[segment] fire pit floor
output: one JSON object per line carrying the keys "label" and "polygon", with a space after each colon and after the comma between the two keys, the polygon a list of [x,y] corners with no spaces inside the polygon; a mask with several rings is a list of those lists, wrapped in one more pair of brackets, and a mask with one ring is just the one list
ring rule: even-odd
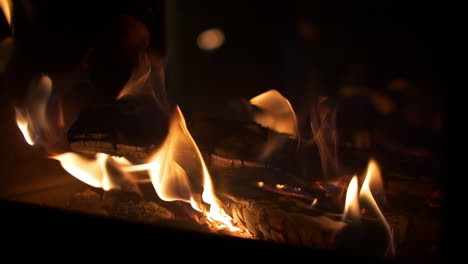
{"label": "fire pit floor", "polygon": [[[312,259],[316,261],[359,261],[359,263],[392,263],[388,260],[374,259],[343,255],[335,252],[291,246],[263,241],[239,238],[228,236],[203,233],[178,226],[171,223],[146,224],[141,222],[127,221],[107,217],[36,205],[25,203],[1,200],[0,209],[3,213],[0,223],[3,240],[22,238],[35,245],[24,244],[24,246],[44,247],[51,248],[56,245],[79,242],[84,243],[82,248],[76,248],[77,253],[85,255],[98,252],[93,250],[87,252],[82,249],[100,245],[100,252],[104,253],[107,248],[115,250],[125,250],[116,255],[131,254],[157,256],[161,259],[172,259],[171,251],[184,252],[190,252],[195,249],[199,252],[208,252],[214,249],[222,250],[227,252],[233,250],[238,253],[229,254],[229,260],[257,260],[280,259],[295,260]],[[193,258],[192,254],[177,254],[177,259]],[[256,250],[256,255],[243,250]],[[139,252],[133,252],[134,247]]]}

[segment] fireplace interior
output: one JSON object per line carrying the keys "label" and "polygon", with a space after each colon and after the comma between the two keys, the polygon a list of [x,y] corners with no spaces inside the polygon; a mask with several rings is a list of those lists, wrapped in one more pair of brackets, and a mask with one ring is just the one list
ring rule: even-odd
{"label": "fireplace interior", "polygon": [[57,236],[66,240],[96,235],[113,239],[146,240],[169,247],[173,242],[184,248],[269,248],[327,261],[354,258],[364,261],[438,263],[442,260],[446,194],[444,172],[444,138],[446,129],[444,33],[440,25],[441,10],[429,8],[424,14],[404,6],[373,8],[366,6],[334,6],[321,1],[281,1],[277,3],[253,3],[249,1],[134,1],[127,3],[4,1],[0,0],[4,16],[0,16],[1,150],[0,199],[3,218],[2,231],[11,236]]}

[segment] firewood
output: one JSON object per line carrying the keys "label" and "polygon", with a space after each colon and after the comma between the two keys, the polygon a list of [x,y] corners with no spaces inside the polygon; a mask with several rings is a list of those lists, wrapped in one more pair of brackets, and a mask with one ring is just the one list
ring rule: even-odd
{"label": "firewood", "polygon": [[[68,140],[73,151],[82,153],[93,154],[99,152],[130,158],[136,160],[142,160],[152,153],[165,138],[167,131],[167,118],[159,108],[157,103],[139,98],[130,97],[109,105],[94,106],[83,111],[68,133]],[[272,166],[277,166],[294,170],[299,170],[298,157],[298,141],[289,135],[277,132],[248,120],[241,120],[227,117],[223,118],[215,117],[206,113],[200,114],[195,113],[187,122],[191,133],[202,153],[214,154],[224,157],[268,164]]]}
{"label": "firewood", "polygon": [[135,158],[144,158],[156,147],[163,141],[166,135],[168,121],[167,116],[156,101],[151,98],[128,96],[117,101],[113,104],[92,106],[82,111],[79,117],[68,131],[68,140],[73,151],[92,154],[99,152],[120,156],[130,156],[134,153]]}
{"label": "firewood", "polygon": [[101,198],[100,194],[89,189],[85,189],[87,190],[73,194],[70,198],[69,202],[68,209],[89,213],[105,215],[108,215],[108,212],[104,208],[104,203]]}
{"label": "firewood", "polygon": [[[304,188],[299,195],[288,195],[259,188],[256,184],[261,181],[271,187],[275,185],[305,187],[297,180],[301,175],[301,150],[297,140],[286,134],[282,134],[249,121],[230,118],[223,119],[202,115],[188,121],[189,129],[203,154],[209,168],[216,191],[224,209],[238,225],[249,230],[255,238],[283,243],[312,247],[330,248],[337,234],[348,225],[336,214],[341,213],[342,208],[337,206],[327,195],[326,191],[312,188]],[[69,132],[69,141],[73,151],[84,153],[102,152],[113,155],[125,157],[134,162],[142,162],[157,149],[162,139],[141,137],[137,140],[127,137],[117,137],[120,127],[104,127],[95,121],[80,121]],[[279,142],[268,157],[262,156],[262,151],[274,141]],[[136,202],[128,202],[119,208],[116,212],[139,208]],[[81,116],[80,118],[94,118],[102,114]],[[319,200],[317,207],[310,206],[315,199]],[[126,135],[137,135],[136,131]],[[88,126],[89,122],[95,126]]]}
{"label": "firewood", "polygon": [[135,221],[141,221],[154,223],[166,219],[174,219],[174,214],[164,207],[154,202],[148,201],[142,201],[142,198],[140,194],[116,190],[112,190],[101,194],[96,191],[86,189],[85,191],[76,193],[71,196],[68,209],[75,210],[87,213],[108,215]]}
{"label": "firewood", "polygon": [[276,242],[309,247],[330,248],[336,233],[347,225],[345,223],[331,217],[313,208],[305,209],[298,207],[293,204],[287,204],[278,199],[274,200],[251,199],[243,197],[221,194],[220,198],[227,213],[232,216],[233,220],[239,225],[247,229],[253,234],[256,239],[262,239]]}

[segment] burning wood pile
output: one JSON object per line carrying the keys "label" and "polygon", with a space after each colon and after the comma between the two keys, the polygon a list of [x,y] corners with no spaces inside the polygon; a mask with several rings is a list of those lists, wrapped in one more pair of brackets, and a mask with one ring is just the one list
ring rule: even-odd
{"label": "burning wood pile", "polygon": [[[89,185],[88,189],[70,195],[68,209],[155,224],[170,221],[201,231],[308,247],[315,247],[349,253],[357,252],[374,257],[394,257],[408,235],[408,216],[400,214],[388,206],[382,173],[377,160],[367,153],[356,152],[348,153],[355,172],[351,174],[344,171],[339,160],[349,158],[340,153],[336,123],[336,105],[325,96],[312,101],[307,118],[299,118],[288,99],[276,90],[268,90],[252,98],[241,98],[204,107],[205,111],[184,111],[183,106],[169,105],[167,97],[161,58],[146,46],[138,48],[137,65],[127,82],[118,93],[113,102],[93,103],[79,101],[74,93],[64,93],[68,88],[56,84],[53,78],[46,74],[37,75],[31,81],[24,97],[14,104],[16,124],[29,145],[43,148],[48,158],[57,160],[70,175]],[[82,74],[76,78],[83,81]]]}
{"label": "burning wood pile", "polygon": [[[298,159],[297,154],[303,146],[298,134],[294,111],[288,101],[279,92],[272,90],[251,99],[244,112],[252,114],[242,120],[237,120],[233,117],[217,118],[210,114],[199,113],[197,122],[193,126],[204,148],[200,148],[190,133],[181,108],[165,109],[155,95],[153,101],[145,105],[148,97],[140,95],[142,91],[151,87],[147,81],[152,79],[149,72],[147,79],[132,76],[114,104],[97,106],[83,111],[67,132],[70,151],[52,154],[50,158],[58,160],[67,172],[94,188],[102,189],[104,193],[89,190],[73,195],[69,208],[152,222],[180,217],[199,223],[208,230],[249,238],[262,239],[311,247],[332,248],[348,238],[336,240],[349,228],[361,222],[357,192],[358,186],[356,175],[347,190],[345,212],[341,214],[340,199],[319,183],[304,185],[297,175]],[[48,94],[53,90],[53,81],[45,75],[29,88],[31,94],[44,96],[30,96],[30,101],[16,108],[17,123],[27,142],[32,145],[41,144],[46,145],[56,133],[48,112],[51,103]],[[369,218],[363,228],[382,228],[380,249],[382,255],[388,250],[393,255],[393,235],[372,194],[372,190],[383,191],[377,162],[371,161],[360,192],[361,200],[368,202],[378,218]],[[153,120],[161,127],[165,127],[164,121],[169,120],[162,142],[155,141],[153,137],[145,137],[145,124],[138,126],[139,121],[162,115],[169,112],[169,118]],[[143,189],[153,185],[153,193]],[[104,116],[110,116],[111,122],[106,122]]]}

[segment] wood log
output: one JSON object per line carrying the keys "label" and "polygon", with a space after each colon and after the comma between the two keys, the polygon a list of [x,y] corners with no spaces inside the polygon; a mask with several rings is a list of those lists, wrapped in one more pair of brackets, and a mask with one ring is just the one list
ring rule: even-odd
{"label": "wood log", "polygon": [[168,122],[167,115],[153,98],[127,96],[119,100],[112,104],[93,106],[83,110],[68,132],[68,141],[73,151],[84,153],[94,154],[97,152],[101,152],[119,156],[135,156],[135,158],[144,158],[156,147],[161,144],[165,137],[167,132]]}
{"label": "wood log", "polygon": [[[154,101],[146,99],[130,97],[118,101],[114,104],[95,106],[83,111],[68,133],[68,140],[72,150],[76,152],[91,154],[99,152],[130,158],[134,160],[143,160],[155,150],[163,141],[167,132],[167,117]],[[221,118],[217,115],[206,113],[194,113],[186,119],[192,136],[203,153],[217,155],[223,157],[261,163],[290,170],[298,174],[301,168],[298,147],[298,141],[290,136],[264,127],[248,119],[241,119],[228,116]]]}
{"label": "wood log", "polygon": [[[340,230],[347,226],[337,215],[343,209],[328,197],[326,191],[302,185],[296,179],[301,177],[300,149],[296,140],[287,135],[276,132],[252,122],[226,118],[226,120],[203,115],[192,122],[188,122],[190,131],[207,161],[216,190],[226,212],[241,226],[249,230],[255,238],[303,246],[329,248]],[[104,126],[94,121],[80,121],[69,132],[69,141],[73,151],[84,153],[92,153],[101,152],[118,156],[123,156],[133,161],[143,161],[156,150],[162,139],[140,137],[137,133],[124,133],[127,137],[118,137],[120,127],[114,127],[112,121]],[[268,186],[285,185],[305,189],[301,191],[302,199],[297,195],[285,195],[258,188],[257,182],[262,182]],[[273,142],[280,142],[266,158],[260,153]],[[85,115],[79,118],[93,119],[100,115]],[[312,207],[311,202],[315,199],[319,200],[317,207]],[[125,115],[120,122],[125,123]],[[89,122],[94,125],[88,128]],[[136,141],[132,136],[139,137]],[[319,169],[319,159],[316,165]],[[129,120],[130,125],[135,121]],[[309,164],[314,164],[313,159]]]}
{"label": "wood log", "polygon": [[222,201],[225,210],[239,226],[249,230],[255,238],[294,245],[309,247],[330,248],[333,243],[334,237],[346,224],[338,219],[334,219],[333,217],[313,208],[305,209],[298,206],[292,201],[277,199],[270,200],[262,199],[252,199],[240,196],[235,197],[230,195],[220,194],[219,196]]}
{"label": "wood log", "polygon": [[147,224],[162,224],[185,230],[199,232],[209,232],[208,226],[199,224],[191,218],[183,214],[184,206],[179,203],[165,203],[157,199],[153,201],[143,200],[139,193],[134,193],[118,190],[113,190],[106,192],[99,190],[92,190],[88,188],[81,192],[75,193],[71,195],[68,205],[66,209],[80,212],[88,214],[95,214],[113,217],[133,222],[141,222]]}

